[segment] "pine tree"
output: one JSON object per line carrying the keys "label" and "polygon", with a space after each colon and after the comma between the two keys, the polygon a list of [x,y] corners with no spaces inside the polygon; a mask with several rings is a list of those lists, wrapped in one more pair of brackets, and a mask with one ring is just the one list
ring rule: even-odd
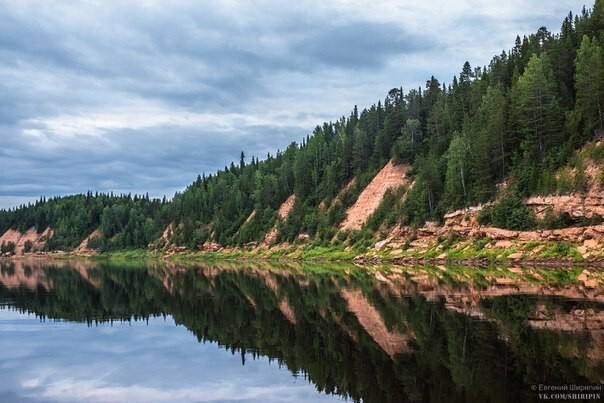
{"label": "pine tree", "polygon": [[576,79],[576,107],[583,117],[585,121],[587,130],[602,129],[604,126],[604,53],[596,38],[590,39],[584,35],[575,60],[576,68],[575,81]]}
{"label": "pine tree", "polygon": [[463,206],[467,204],[468,196],[467,185],[468,173],[469,149],[465,136],[458,133],[453,137],[447,152],[447,167],[445,185],[445,199],[452,210]]}
{"label": "pine tree", "polygon": [[551,66],[545,54],[539,56],[533,54],[523,74],[519,79],[517,85],[517,99],[515,99],[515,112],[518,126],[522,135],[525,153],[533,161],[542,160],[547,151],[560,144],[562,139],[561,122],[561,113],[555,93]]}

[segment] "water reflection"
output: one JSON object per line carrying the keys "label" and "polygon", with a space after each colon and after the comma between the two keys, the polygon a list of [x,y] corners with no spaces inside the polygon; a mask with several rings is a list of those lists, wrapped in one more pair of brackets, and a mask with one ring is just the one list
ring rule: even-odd
{"label": "water reflection", "polygon": [[579,269],[464,268],[458,267],[361,268],[351,265],[321,265],[246,263],[228,263],[185,266],[155,263],[145,265],[72,262],[17,261],[0,263],[0,300],[19,311],[35,313],[38,317],[96,324],[114,321],[147,320],[168,315],[191,331],[200,342],[210,342],[232,351],[245,364],[268,358],[311,380],[318,391],[367,402],[410,401],[502,401],[540,401],[530,387],[534,384],[601,384],[604,380],[604,291],[601,272]]}

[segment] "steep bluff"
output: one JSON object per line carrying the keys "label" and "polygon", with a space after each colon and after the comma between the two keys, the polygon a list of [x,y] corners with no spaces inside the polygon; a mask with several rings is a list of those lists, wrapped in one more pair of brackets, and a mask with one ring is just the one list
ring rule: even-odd
{"label": "steep bluff", "polygon": [[[54,232],[50,227],[46,228],[42,233],[38,233],[33,226],[24,233],[11,229],[7,230],[0,238],[0,244],[8,245],[9,243],[14,244],[14,255],[20,256],[25,253],[26,245],[29,245],[29,252],[35,252],[42,251],[48,240],[53,236]],[[9,256],[10,253],[6,252]]]}
{"label": "steep bluff", "polygon": [[408,184],[407,174],[409,170],[409,166],[404,164],[394,165],[391,160],[374,178],[364,190],[362,191],[357,200],[346,212],[346,218],[340,225],[340,230],[359,230],[371,215],[373,214],[380,204],[386,192],[390,189],[394,189],[402,186]]}

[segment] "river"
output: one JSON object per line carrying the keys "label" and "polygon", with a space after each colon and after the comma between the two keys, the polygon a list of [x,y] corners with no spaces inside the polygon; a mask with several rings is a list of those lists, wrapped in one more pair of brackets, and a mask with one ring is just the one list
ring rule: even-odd
{"label": "river", "polygon": [[575,278],[580,275],[601,279],[603,273],[583,269],[435,267],[360,267],[350,264],[311,263],[219,262],[187,264],[161,263],[111,263],[80,261],[15,260],[0,263],[0,402],[151,402],[156,401],[265,402],[361,401],[366,402],[508,402],[539,401],[555,387],[584,390],[583,401],[593,401],[604,384],[604,289],[601,282],[587,287]]}

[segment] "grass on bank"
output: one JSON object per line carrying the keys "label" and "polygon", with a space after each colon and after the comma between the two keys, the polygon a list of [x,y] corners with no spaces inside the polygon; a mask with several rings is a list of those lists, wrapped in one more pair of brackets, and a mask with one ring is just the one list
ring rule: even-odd
{"label": "grass on bank", "polygon": [[495,262],[534,260],[556,260],[578,262],[584,262],[591,259],[595,260],[604,258],[604,251],[601,246],[590,250],[589,258],[584,257],[579,251],[580,244],[575,244],[565,241],[539,241],[517,242],[502,246],[496,241],[486,238],[470,239],[453,235],[428,245],[412,246],[408,242],[401,246],[378,250],[374,248],[376,241],[351,244],[337,240],[326,246],[300,242],[294,245],[280,246],[264,249],[227,249],[220,251],[186,251],[169,254],[162,252],[142,250],[116,251],[97,254],[90,256],[94,259],[129,260],[166,259],[179,261],[190,260],[255,259],[280,260],[278,259],[336,261],[350,261],[357,257],[384,262],[394,261],[404,259],[461,261],[462,260],[477,260]]}

